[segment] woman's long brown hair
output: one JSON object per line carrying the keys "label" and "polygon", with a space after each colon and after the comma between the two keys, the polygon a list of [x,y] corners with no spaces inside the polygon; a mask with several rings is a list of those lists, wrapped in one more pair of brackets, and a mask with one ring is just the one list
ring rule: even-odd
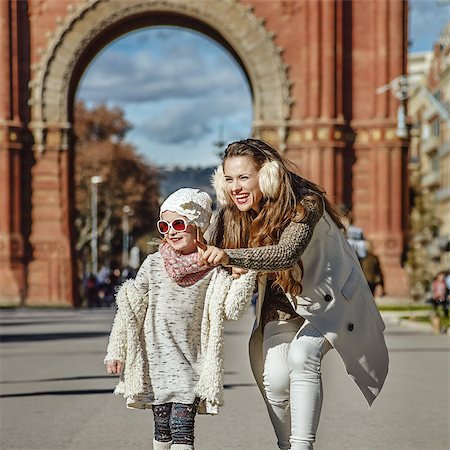
{"label": "woman's long brown hair", "polygon": [[[342,221],[336,207],[329,202],[322,187],[307,180],[294,173],[288,166],[294,167],[292,163],[280,156],[277,151],[265,142],[254,139],[247,139],[229,144],[225,152],[222,164],[229,158],[236,157],[250,157],[259,171],[266,161],[277,161],[280,166],[280,181],[281,188],[276,200],[265,197],[261,200],[259,213],[252,210],[241,212],[234,203],[222,207],[218,213],[214,230],[211,237],[212,244],[224,249],[251,248],[275,244],[279,242],[281,234],[292,220],[299,222],[306,219],[307,213],[300,201],[309,199],[315,201],[315,195],[319,195],[323,198],[326,210],[339,228],[344,228]],[[276,279],[274,283],[282,287],[284,291],[294,295],[301,294],[301,280],[293,277],[292,268],[275,272]],[[301,270],[303,265],[299,260]]]}

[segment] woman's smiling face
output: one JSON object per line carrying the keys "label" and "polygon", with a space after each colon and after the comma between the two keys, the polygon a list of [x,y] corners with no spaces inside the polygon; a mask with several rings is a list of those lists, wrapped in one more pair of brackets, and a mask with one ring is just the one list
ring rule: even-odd
{"label": "woman's smiling face", "polygon": [[259,171],[254,161],[249,156],[237,156],[227,158],[224,163],[224,173],[227,187],[227,191],[239,210],[243,212],[251,210],[259,213],[259,204],[263,196],[259,184]]}

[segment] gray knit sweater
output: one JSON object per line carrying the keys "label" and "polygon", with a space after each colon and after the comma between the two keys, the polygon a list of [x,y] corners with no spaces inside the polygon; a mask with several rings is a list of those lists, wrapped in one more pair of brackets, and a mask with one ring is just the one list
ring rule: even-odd
{"label": "gray knit sweater", "polygon": [[[293,220],[282,233],[279,242],[273,245],[252,248],[230,249],[225,250],[230,259],[229,264],[234,266],[266,272],[272,272],[291,268],[298,262],[309,243],[313,234],[314,228],[324,211],[322,198],[318,195],[314,195],[313,198],[309,197],[300,201],[305,209],[305,218],[299,222]],[[271,284],[270,275],[265,294],[261,318],[262,328],[268,321],[279,320],[287,320],[298,316],[291,304],[280,288]]]}

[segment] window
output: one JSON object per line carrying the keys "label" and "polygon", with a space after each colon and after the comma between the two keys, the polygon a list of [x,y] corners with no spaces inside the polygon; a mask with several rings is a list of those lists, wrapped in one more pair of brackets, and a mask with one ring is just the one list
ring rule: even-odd
{"label": "window", "polygon": [[440,135],[440,122],[439,118],[435,118],[431,123],[431,135],[435,137],[439,137]]}
{"label": "window", "polygon": [[432,154],[430,158],[430,163],[431,169],[434,173],[435,172],[439,171],[440,164],[439,163],[439,157],[437,152],[436,152]]}

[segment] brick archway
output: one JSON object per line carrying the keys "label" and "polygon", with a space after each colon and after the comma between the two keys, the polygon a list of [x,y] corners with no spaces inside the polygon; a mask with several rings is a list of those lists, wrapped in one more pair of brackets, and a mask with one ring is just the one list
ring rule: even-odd
{"label": "brick archway", "polygon": [[[116,37],[126,32],[146,25],[163,24],[175,24],[196,29],[208,35],[229,49],[243,68],[248,78],[253,96],[253,116],[255,120],[255,132],[261,132],[267,125],[280,131],[280,136],[286,136],[284,131],[290,112],[289,83],[287,77],[287,69],[280,58],[281,50],[276,47],[273,38],[251,12],[249,8],[237,2],[215,2],[205,1],[187,2],[183,0],[158,1],[132,0],[121,2],[105,0],[92,0],[71,10],[67,18],[52,35],[47,49],[42,54],[41,61],[33,67],[30,128],[34,137],[34,147],[38,156],[36,168],[55,156],[51,163],[59,172],[59,186],[54,185],[52,190],[56,189],[59,196],[60,213],[65,223],[63,229],[53,230],[48,236],[43,230],[30,234],[35,256],[30,266],[29,302],[40,302],[49,298],[56,302],[74,297],[73,280],[69,275],[72,270],[73,252],[71,246],[70,193],[70,171],[72,150],[70,144],[72,103],[75,89],[84,69],[93,56],[106,44]],[[49,189],[36,181],[33,186],[34,208],[43,214],[48,205],[48,196],[40,196]],[[53,289],[47,289],[46,273],[52,273]],[[63,269],[54,271],[54,266]],[[58,227],[59,221],[53,224]]]}
{"label": "brick archway", "polygon": [[[407,5],[402,0],[371,0],[363,4],[340,0],[263,2],[256,0],[70,0],[57,2],[50,0],[12,1],[2,5],[0,19],[9,25],[2,28],[0,52],[0,94],[7,99],[0,108],[1,128],[0,167],[5,175],[0,182],[0,205],[7,210],[6,218],[0,221],[0,270],[1,302],[72,304],[75,297],[72,238],[72,157],[71,120],[74,93],[84,69],[99,50],[121,34],[145,26],[171,24],[195,29],[211,37],[229,50],[245,71],[253,96],[253,134],[272,143],[299,165],[304,175],[323,185],[335,201],[353,203],[357,224],[363,226],[375,242],[376,249],[393,278],[387,281],[387,290],[394,294],[406,291],[393,277],[403,276],[400,264],[406,228],[406,143],[395,136],[396,100],[388,94],[374,96],[375,89],[404,72],[406,59],[406,27]],[[28,194],[20,182],[28,179],[30,203],[21,201]],[[24,95],[29,80],[30,97]],[[24,97],[26,101],[16,102],[16,95]],[[31,72],[25,69],[28,56]],[[26,138],[32,134],[32,147]],[[374,75],[374,65],[380,68]]]}
{"label": "brick archway", "polygon": [[144,0],[129,0],[125,3],[112,0],[91,0],[77,8],[72,8],[69,16],[51,35],[50,45],[43,53],[41,61],[34,66],[31,101],[32,119],[30,126],[33,130],[36,148],[41,151],[45,148],[46,135],[43,124],[59,125],[61,129],[70,128],[70,95],[80,75],[79,67],[84,68],[93,48],[95,53],[107,42],[118,35],[134,28],[162,24],[176,24],[202,31],[228,48],[242,66],[249,80],[254,100],[253,114],[257,128],[264,124],[277,127],[283,126],[290,115],[291,99],[286,66],[281,59],[282,50],[275,45],[272,34],[265,29],[262,22],[253,15],[250,8],[235,1],[226,0],[218,2],[206,0],[193,2],[182,0],[160,0],[151,2]]}

